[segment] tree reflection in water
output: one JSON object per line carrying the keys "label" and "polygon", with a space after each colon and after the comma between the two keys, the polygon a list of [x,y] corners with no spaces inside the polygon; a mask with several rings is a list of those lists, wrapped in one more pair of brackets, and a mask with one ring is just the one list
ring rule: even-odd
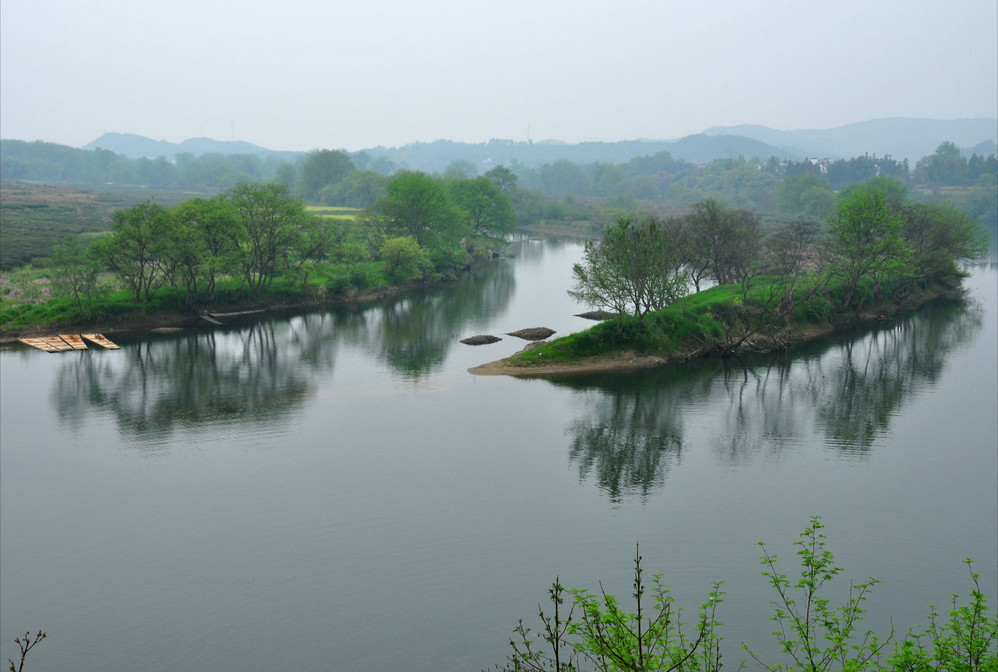
{"label": "tree reflection in water", "polygon": [[455,284],[374,306],[358,307],[262,320],[244,327],[148,337],[132,343],[113,355],[91,350],[66,359],[56,378],[52,398],[59,420],[77,427],[95,408],[112,414],[123,434],[136,439],[162,439],[177,427],[222,422],[272,422],[293,413],[311,392],[317,377],[332,371],[340,345],[347,343],[368,349],[405,377],[420,378],[441,365],[465,324],[503,311],[515,286],[510,263],[495,263],[476,269]]}
{"label": "tree reflection in water", "polygon": [[[654,488],[665,484],[669,471],[691,450],[704,443],[728,464],[746,463],[758,455],[777,458],[815,436],[822,436],[829,447],[848,459],[866,459],[878,440],[890,431],[890,422],[914,392],[938,380],[949,354],[971,342],[983,328],[983,310],[961,294],[939,299],[904,317],[860,332],[808,344],[790,354],[705,361],[629,373],[583,374],[552,379],[553,385],[575,389],[583,409],[569,429],[571,437],[570,459],[578,464],[581,480],[592,476],[614,502],[633,494],[644,500]],[[698,415],[696,440],[686,435],[683,416]]]}
{"label": "tree reflection in water", "polygon": [[428,375],[445,361],[449,349],[457,343],[468,324],[485,322],[504,311],[516,287],[512,264],[501,261],[477,265],[453,284],[399,298],[370,310],[371,318],[368,324],[368,348],[395,370],[410,379],[419,379]]}
{"label": "tree reflection in water", "polygon": [[58,373],[52,399],[59,419],[72,424],[82,422],[95,408],[112,413],[122,433],[132,438],[161,438],[179,426],[192,426],[210,422],[270,422],[296,408],[310,389],[310,370],[297,364],[309,347],[311,339],[299,340],[299,332],[279,328],[272,322],[260,322],[240,331],[194,333],[146,340],[130,345],[112,356],[104,353],[84,353],[67,361]]}
{"label": "tree reflection in water", "polygon": [[655,487],[663,485],[671,468],[680,464],[687,445],[684,439],[684,412],[691,399],[704,395],[702,384],[711,380],[703,371],[716,369],[718,362],[696,362],[688,367],[663,367],[656,370],[607,374],[591,374],[553,379],[555,385],[573,388],[584,410],[570,428],[571,440],[570,459],[578,464],[580,480],[594,476],[598,485],[615,503],[627,496],[637,496],[643,501]]}

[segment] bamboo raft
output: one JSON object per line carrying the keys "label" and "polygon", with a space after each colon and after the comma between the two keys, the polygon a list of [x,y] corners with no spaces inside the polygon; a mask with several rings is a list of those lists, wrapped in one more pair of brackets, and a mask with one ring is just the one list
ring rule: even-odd
{"label": "bamboo raft", "polygon": [[19,341],[25,344],[47,352],[59,352],[59,349],[49,343],[47,339],[35,337],[31,337],[27,338],[18,338]]}
{"label": "bamboo raft", "polygon": [[51,351],[64,351],[73,350],[73,346],[66,342],[57,335],[42,337],[43,341],[47,342],[52,349]]}
{"label": "bamboo raft", "polygon": [[79,334],[59,334],[59,337],[68,344],[75,350],[86,350],[87,346]]}
{"label": "bamboo raft", "polygon": [[85,339],[106,349],[121,349],[118,345],[114,343],[101,334],[97,333],[93,333],[89,334],[81,334],[82,338]]}
{"label": "bamboo raft", "polygon": [[100,334],[61,334],[50,336],[17,338],[20,342],[46,352],[62,352],[74,350],[84,350],[88,349],[84,339],[102,347],[106,349],[120,349],[119,346]]}

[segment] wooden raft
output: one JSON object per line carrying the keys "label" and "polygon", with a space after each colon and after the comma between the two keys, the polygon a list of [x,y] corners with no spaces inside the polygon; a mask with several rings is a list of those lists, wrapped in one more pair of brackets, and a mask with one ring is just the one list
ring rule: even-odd
{"label": "wooden raft", "polygon": [[18,338],[17,340],[25,344],[47,352],[59,352],[60,350],[49,343],[46,339],[37,337],[29,337],[25,338]]}
{"label": "wooden raft", "polygon": [[42,339],[50,345],[54,350],[49,351],[63,351],[74,350],[73,346],[65,341],[57,335],[42,337]]}
{"label": "wooden raft", "polygon": [[73,350],[88,350],[84,339],[88,340],[107,349],[120,349],[119,346],[100,334],[60,334],[55,336],[18,338],[17,340],[25,344],[47,352],[63,352]]}
{"label": "wooden raft", "polygon": [[86,350],[87,346],[79,334],[59,334],[59,337],[68,344],[75,350]]}
{"label": "wooden raft", "polygon": [[120,347],[99,333],[92,333],[90,334],[81,334],[82,338],[87,340],[100,346],[107,349],[120,349]]}

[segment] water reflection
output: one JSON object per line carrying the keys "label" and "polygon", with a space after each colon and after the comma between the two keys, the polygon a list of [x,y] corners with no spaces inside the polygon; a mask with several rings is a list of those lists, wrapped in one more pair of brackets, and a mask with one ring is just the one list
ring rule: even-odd
{"label": "water reflection", "polygon": [[501,262],[478,267],[455,284],[370,307],[354,308],[262,320],[245,327],[149,337],[126,345],[122,351],[112,354],[88,351],[67,358],[57,374],[51,397],[60,421],[78,427],[95,408],[112,414],[123,434],[135,438],[165,438],[174,428],[213,422],[239,422],[274,423],[295,410],[309,396],[317,378],[333,371],[338,351],[345,343],[368,351],[404,377],[418,380],[440,366],[466,324],[503,311],[515,286],[511,263]]}
{"label": "water reflection", "polygon": [[866,454],[877,438],[889,431],[890,421],[914,390],[936,382],[944,368],[947,355],[971,342],[983,327],[983,311],[980,305],[961,297],[942,299],[901,321],[895,326],[877,330],[862,338],[849,341],[839,346],[833,366],[824,366],[821,358],[813,357],[824,383],[814,394],[819,428],[839,450],[853,454]]}
{"label": "water reflection", "polygon": [[696,388],[706,379],[701,367],[695,365],[686,369],[670,368],[636,374],[616,374],[560,379],[556,384],[569,385],[577,390],[583,412],[570,428],[571,440],[570,459],[578,464],[581,481],[593,475],[598,486],[615,502],[633,494],[644,500],[655,487],[663,485],[670,469],[681,462],[685,446],[683,435],[684,410],[690,395],[697,395]]}
{"label": "water reflection", "polygon": [[[615,502],[626,496],[646,497],[654,488],[664,485],[671,468],[679,463],[692,445],[706,445],[727,464],[744,464],[759,455],[778,457],[816,435],[825,437],[826,444],[846,459],[866,459],[874,445],[890,431],[891,420],[916,391],[932,385],[939,377],[950,354],[973,341],[983,327],[983,311],[980,305],[959,294],[938,300],[897,321],[861,332],[809,344],[788,356],[718,360],[623,374],[593,374],[552,379],[552,385],[574,389],[583,410],[569,427],[572,461],[578,464],[580,479],[594,478],[598,486]],[[684,417],[698,416],[696,437],[684,432]]]}
{"label": "water reflection", "polygon": [[370,310],[371,319],[367,323],[366,343],[369,350],[393,369],[409,379],[419,379],[426,376],[443,363],[449,350],[459,339],[466,325],[475,322],[485,322],[504,311],[515,289],[515,278],[511,261],[478,265],[453,285],[393,300]]}
{"label": "water reflection", "polygon": [[556,255],[568,245],[578,246],[582,244],[577,240],[568,240],[555,237],[539,239],[522,238],[511,245],[507,254],[517,259],[517,264],[521,266],[539,266],[543,264],[546,255]]}
{"label": "water reflection", "polygon": [[123,434],[133,438],[161,437],[180,425],[197,425],[207,422],[269,422],[293,410],[308,393],[310,369],[298,365],[311,341],[298,339],[298,333],[290,329],[279,329],[272,323],[259,323],[238,332],[188,334],[167,338],[150,339],[130,345],[114,355],[87,352],[68,359],[57,375],[52,395],[57,415],[61,421],[76,425],[82,422],[95,408],[112,413]]}

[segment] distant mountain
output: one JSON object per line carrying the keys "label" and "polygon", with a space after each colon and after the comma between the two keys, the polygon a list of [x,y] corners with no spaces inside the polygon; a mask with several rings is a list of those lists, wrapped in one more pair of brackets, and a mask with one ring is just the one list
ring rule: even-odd
{"label": "distant mountain", "polygon": [[[486,143],[464,143],[442,140],[426,143],[412,143],[399,147],[377,147],[361,150],[371,158],[384,157],[401,167],[432,172],[445,170],[452,161],[463,160],[485,168],[491,165],[508,164],[515,161],[529,167],[537,167],[560,160],[566,160],[581,164],[600,162],[617,164],[627,162],[633,158],[668,151],[673,158],[701,164],[720,158],[776,156],[801,159],[804,155],[785,151],[757,140],[733,135],[719,136],[694,135],[678,140],[636,140],[612,142],[587,142],[571,144],[556,140],[547,140],[534,143],[508,140],[493,140]],[[155,158],[162,156],[172,161],[179,154],[188,152],[198,156],[204,154],[252,154],[262,158],[275,157],[283,161],[297,161],[305,152],[274,151],[242,141],[228,142],[197,138],[174,143],[133,134],[107,133],[83,147],[84,150],[105,149],[130,158]]]}
{"label": "distant mountain", "polygon": [[818,158],[849,158],[866,154],[889,155],[898,160],[907,159],[914,164],[918,159],[933,153],[942,142],[949,141],[962,148],[971,148],[983,143],[998,143],[998,119],[990,118],[952,120],[940,120],[909,118],[884,118],[824,130],[812,129],[783,131],[757,125],[714,127],[706,130],[703,134],[712,136],[735,135],[753,139],[778,147],[787,152]]}
{"label": "distant mountain", "polygon": [[992,154],[998,154],[998,144],[994,141],[984,141],[972,147],[962,148],[965,155],[968,158],[974,154],[981,156],[986,157]]}
{"label": "distant mountain", "polygon": [[[798,160],[805,158],[850,158],[866,154],[889,155],[898,160],[906,158],[914,165],[917,160],[932,153],[944,141],[955,142],[968,156],[973,152],[985,155],[994,153],[998,139],[998,119],[972,119],[948,121],[910,118],[890,118],[857,123],[836,128],[783,131],[757,125],[717,127],[676,140],[634,140],[569,144],[556,140],[526,142],[498,139],[476,144],[442,140],[412,143],[398,147],[372,147],[362,151],[371,159],[384,157],[399,167],[430,172],[443,171],[454,161],[468,161],[484,171],[492,166],[516,163],[533,168],[563,160],[581,164],[600,162],[617,164],[666,151],[675,159],[702,164],[718,159],[743,157],[764,159],[773,156]],[[154,140],[134,134],[108,133],[82,148],[91,150],[99,147],[132,158],[164,156],[172,161],[180,153],[189,152],[197,156],[205,154],[247,154],[293,162],[303,158],[304,152],[277,151],[240,141],[231,142],[197,138],[175,143]]]}
{"label": "distant mountain", "polygon": [[507,140],[493,140],[486,143],[472,144],[440,140],[429,143],[415,143],[397,147],[378,147],[366,149],[364,153],[371,157],[384,157],[399,166],[415,170],[442,171],[454,160],[464,160],[481,167],[517,163],[533,168],[563,160],[579,164],[588,164],[598,162],[617,164],[625,163],[636,157],[648,156],[667,151],[673,158],[701,164],[718,159],[743,157],[747,159],[753,157],[767,158],[772,155],[800,159],[805,156],[785,151],[760,141],[742,137],[693,135],[679,140],[634,140],[614,142],[586,142],[575,144],[551,141],[532,143]]}
{"label": "distant mountain", "polygon": [[85,150],[104,149],[135,159],[140,158],[154,159],[162,156],[172,161],[178,154],[190,153],[196,156],[207,154],[220,154],[224,155],[241,154],[255,155],[262,159],[271,157],[284,161],[293,161],[304,153],[298,152],[270,150],[244,141],[219,141],[204,137],[189,139],[177,144],[162,140],[154,140],[140,135],[120,133],[106,133],[100,137],[81,148]]}

